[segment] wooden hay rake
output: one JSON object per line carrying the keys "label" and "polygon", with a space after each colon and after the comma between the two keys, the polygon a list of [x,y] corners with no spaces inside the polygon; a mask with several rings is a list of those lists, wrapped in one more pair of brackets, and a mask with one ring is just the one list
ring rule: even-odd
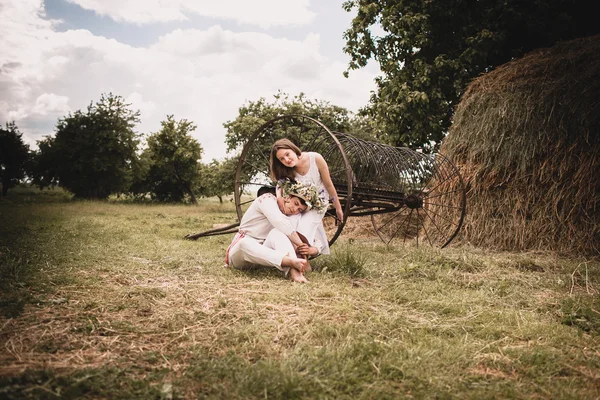
{"label": "wooden hay rake", "polygon": [[[331,131],[318,120],[300,115],[285,115],[268,121],[255,132],[243,148],[236,168],[234,197],[238,221],[240,221],[248,204],[254,200],[253,196],[261,187],[274,185],[269,176],[269,156],[272,143],[281,138],[288,138],[304,151],[312,151],[320,153],[328,163],[331,176],[344,210],[344,221],[338,221],[331,206],[323,220],[331,246],[342,232],[348,217],[369,217],[375,232],[387,245],[397,238],[415,243],[441,247],[447,246],[458,233],[466,212],[465,186],[457,169],[447,158],[440,154],[430,155],[411,150],[368,141],[343,133]],[[235,232],[239,222],[228,226],[185,236],[189,239]]]}

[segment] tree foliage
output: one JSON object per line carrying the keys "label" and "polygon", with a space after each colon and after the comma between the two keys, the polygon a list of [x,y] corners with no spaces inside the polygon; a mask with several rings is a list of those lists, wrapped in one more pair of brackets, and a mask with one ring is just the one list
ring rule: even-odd
{"label": "tree foliage", "polygon": [[46,138],[38,142],[39,149],[34,159],[33,173],[34,183],[41,187],[52,185],[59,185],[74,194],[76,198],[97,199],[105,199],[111,194],[126,192],[130,184],[132,165],[135,161],[138,142],[137,135],[134,131],[135,124],[139,121],[139,111],[132,111],[122,97],[111,94],[103,95],[96,104],[90,104],[85,112],[79,110],[58,121],[55,136]]}
{"label": "tree foliage", "polygon": [[[351,26],[345,33],[346,46],[343,50],[351,56],[349,70],[364,67],[372,57],[378,62],[382,73],[376,80],[377,88],[364,112],[375,119],[381,131],[386,133],[385,141],[400,146],[418,147],[440,142],[448,128],[457,102],[471,79],[535,48],[551,46],[558,41],[595,34],[600,31],[592,1],[560,0],[521,1],[471,0],[430,1],[414,0],[349,0],[342,5],[347,12],[357,10]],[[373,33],[373,27],[380,27],[384,33],[378,36]]]}
{"label": "tree foliage", "polygon": [[17,184],[25,177],[26,168],[30,154],[28,145],[23,142],[22,135],[14,121],[10,123],[6,123],[6,127],[4,130],[0,125],[0,178],[2,186],[2,196],[6,196],[9,189],[13,187]]}
{"label": "tree foliage", "polygon": [[[228,151],[239,151],[257,129],[268,121],[279,116],[291,114],[304,115],[318,120],[333,131],[348,132],[351,126],[351,118],[350,113],[347,109],[322,101],[309,99],[302,93],[291,98],[288,94],[279,92],[274,97],[272,104],[264,98],[246,104],[239,108],[239,114],[234,120],[226,122],[223,126],[227,129],[226,142]],[[270,146],[272,142],[264,145]]]}
{"label": "tree foliage", "polygon": [[219,161],[214,159],[210,164],[202,165],[199,175],[198,183],[199,185],[199,193],[206,197],[217,196],[222,203],[222,197],[234,193],[234,178],[238,162],[237,156]]}
{"label": "tree foliage", "polygon": [[150,184],[147,179],[150,168],[150,161],[149,157],[150,155],[148,151],[143,151],[135,160],[135,161],[132,165],[132,169],[131,173],[132,177],[131,183],[127,192],[135,198],[141,200],[151,194],[151,189]]}
{"label": "tree foliage", "polygon": [[152,197],[160,201],[182,202],[187,195],[193,203],[198,202],[192,188],[198,172],[199,161],[203,152],[201,145],[190,134],[197,128],[193,123],[184,119],[175,122],[173,115],[168,115],[166,120],[161,122],[162,127],[160,131],[152,134],[147,140],[148,146],[141,158],[147,162],[147,171],[145,180]]}

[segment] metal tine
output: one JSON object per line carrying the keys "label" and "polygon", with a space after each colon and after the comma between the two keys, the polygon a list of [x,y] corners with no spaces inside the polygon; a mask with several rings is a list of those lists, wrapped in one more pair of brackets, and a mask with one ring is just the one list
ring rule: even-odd
{"label": "metal tine", "polygon": [[[377,230],[378,231],[379,231],[389,224],[397,217],[402,215],[402,211],[406,210],[407,209],[403,208],[402,209],[394,213],[394,215],[390,218],[385,221]],[[411,211],[412,213],[412,210]]]}
{"label": "metal tine", "polygon": [[[434,245],[429,235],[426,224],[425,223],[425,218],[423,218],[423,221],[422,226],[426,236],[429,243],[429,245],[433,247]],[[426,211],[424,208],[423,210],[426,216],[427,215]],[[417,212],[419,215],[418,211]],[[417,235],[418,237],[418,232]],[[435,223],[434,224],[435,226]]]}
{"label": "metal tine", "polygon": [[457,225],[458,225],[457,223],[453,222],[454,221],[448,219],[440,214],[430,209],[428,211],[433,214],[447,221],[452,224]]}
{"label": "metal tine", "polygon": [[426,216],[430,219],[432,223],[437,229],[440,233],[443,233],[443,230],[436,224],[435,220],[431,217],[427,211],[428,210],[423,209],[424,212]]}
{"label": "metal tine", "polygon": [[[398,229],[395,230],[393,235],[391,235],[390,240],[387,242],[388,246],[391,242],[396,236],[402,227],[406,226],[410,226],[410,221],[412,221],[412,215],[414,210],[411,209],[410,213],[407,215],[406,216],[402,223],[400,224],[399,225]],[[403,239],[403,243],[405,243],[407,235],[404,235]],[[409,224],[405,224],[406,219],[410,220],[409,221]]]}

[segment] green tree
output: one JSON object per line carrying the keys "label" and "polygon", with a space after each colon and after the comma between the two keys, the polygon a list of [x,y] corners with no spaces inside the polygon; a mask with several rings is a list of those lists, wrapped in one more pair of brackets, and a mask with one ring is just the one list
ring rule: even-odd
{"label": "green tree", "polygon": [[202,165],[200,172],[198,176],[199,193],[206,197],[210,197],[214,196],[218,197],[220,202],[223,202],[223,196],[224,196],[234,193],[234,179],[238,161],[237,157],[227,158],[221,161],[213,159],[211,163],[206,165]]}
{"label": "green tree", "polygon": [[190,134],[197,128],[192,122],[185,120],[175,121],[172,115],[168,115],[166,120],[161,122],[162,127],[160,131],[152,134],[147,140],[148,146],[143,157],[147,157],[149,164],[146,181],[152,197],[160,201],[166,201],[179,202],[184,200],[187,194],[193,203],[198,203],[192,187],[198,173],[199,164],[203,151],[201,146]]}
{"label": "green tree", "polygon": [[351,120],[351,124],[349,132],[353,136],[360,139],[368,141],[382,142],[385,137],[384,133],[381,131],[376,122],[373,118],[365,113],[361,113],[354,115]]}
{"label": "green tree", "polygon": [[151,189],[150,183],[147,178],[150,170],[150,155],[148,151],[144,150],[132,165],[132,181],[128,191],[130,195],[139,200],[146,198],[146,196],[151,195],[152,187]]}
{"label": "green tree", "polygon": [[32,183],[42,189],[48,187],[58,186],[58,167],[55,161],[60,159],[58,152],[58,146],[54,146],[55,138],[49,136],[44,139],[37,142],[38,147],[38,151],[32,151],[30,163],[28,169],[28,175],[32,178]]}
{"label": "green tree", "polygon": [[[357,11],[351,26],[344,34],[346,41],[345,52],[351,56],[348,71],[364,67],[372,57],[378,63],[382,74],[376,79],[377,89],[363,113],[373,116],[380,130],[386,134],[384,140],[394,145],[426,148],[441,141],[451,122],[455,106],[470,80],[482,73],[536,48],[551,46],[558,41],[600,33],[593,1],[561,0],[539,0],[533,1],[511,0],[459,0],[437,1],[407,0],[349,0],[342,5],[347,12]],[[378,36],[373,33],[373,27],[381,28],[383,34]]]}
{"label": "green tree", "polygon": [[[239,114],[234,120],[226,122],[224,126],[227,130],[226,137],[227,151],[240,151],[251,135],[261,126],[268,121],[279,116],[291,114],[304,115],[318,120],[333,131],[348,132],[351,126],[351,115],[347,109],[322,101],[309,99],[302,93],[292,98],[287,94],[279,92],[274,96],[274,101],[270,103],[264,98],[246,104],[239,108]],[[264,144],[270,146],[272,142]]]}
{"label": "green tree", "polygon": [[109,195],[127,191],[131,182],[131,173],[132,165],[135,160],[138,141],[134,128],[139,119],[139,112],[131,110],[122,97],[111,94],[103,95],[97,103],[89,105],[86,112],[79,110],[58,121],[55,136],[46,138],[38,142],[39,150],[36,155],[34,163],[34,182],[41,187],[52,185],[58,185],[74,194],[76,198],[95,199],[106,199]]}
{"label": "green tree", "polygon": [[2,186],[2,196],[6,196],[9,189],[13,187],[21,181],[25,177],[26,167],[30,155],[29,146],[23,142],[22,135],[14,121],[10,123],[6,123],[6,129],[0,128],[0,179]]}

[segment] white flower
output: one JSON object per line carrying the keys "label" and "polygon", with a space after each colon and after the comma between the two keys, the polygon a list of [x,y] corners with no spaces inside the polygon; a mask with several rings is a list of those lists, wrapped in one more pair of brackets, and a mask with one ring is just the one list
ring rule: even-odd
{"label": "white flower", "polygon": [[303,199],[307,206],[307,210],[314,209],[323,214],[327,209],[328,205],[319,194],[319,188],[312,184],[306,184],[299,182],[294,182],[287,179],[279,179],[278,185],[282,190],[284,196],[293,195]]}

